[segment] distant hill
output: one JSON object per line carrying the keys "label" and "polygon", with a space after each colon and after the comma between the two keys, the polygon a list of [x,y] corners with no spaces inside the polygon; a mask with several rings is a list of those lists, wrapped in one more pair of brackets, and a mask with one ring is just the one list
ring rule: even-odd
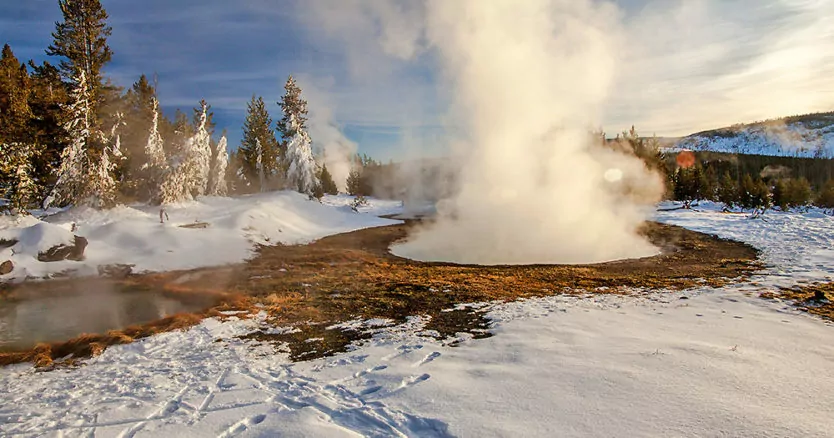
{"label": "distant hill", "polygon": [[688,149],[696,151],[706,151],[760,155],[819,158],[834,158],[834,112],[826,112],[789,117],[748,124],[734,125],[730,127],[700,132],[680,139],[670,149]]}

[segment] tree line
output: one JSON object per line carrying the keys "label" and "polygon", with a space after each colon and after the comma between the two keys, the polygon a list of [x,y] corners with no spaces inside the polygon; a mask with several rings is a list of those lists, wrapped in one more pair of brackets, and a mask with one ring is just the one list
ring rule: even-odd
{"label": "tree line", "polygon": [[[833,159],[735,154],[716,152],[664,151],[656,138],[640,137],[634,127],[611,140],[602,140],[607,144],[624,145],[644,161],[649,168],[660,173],[664,178],[666,185],[666,198],[682,202],[687,209],[696,200],[709,200],[723,203],[727,210],[735,208],[764,211],[775,206],[784,211],[813,205],[826,209],[834,209],[834,163]],[[692,162],[681,165],[678,155],[683,153],[691,155]]]}
{"label": "tree line", "polygon": [[188,200],[201,195],[220,195],[288,188],[319,198],[325,193],[336,193],[336,185],[325,166],[318,164],[306,126],[307,105],[294,78],[289,76],[279,103],[283,117],[273,126],[262,98],[253,97],[243,129],[244,137],[240,148],[230,155],[225,132],[217,136],[211,106],[204,100],[189,114],[178,109],[171,120],[161,113],[156,84],[143,75],[126,91],[104,76],[102,71],[114,54],[106,41],[113,31],[107,23],[109,17],[99,0],[57,0],[63,19],[57,23],[46,53],[58,63],[21,62],[8,44],[4,45],[0,59],[0,197],[7,199],[5,208],[24,214],[28,208],[72,205],[105,208],[124,202],[170,203]]}

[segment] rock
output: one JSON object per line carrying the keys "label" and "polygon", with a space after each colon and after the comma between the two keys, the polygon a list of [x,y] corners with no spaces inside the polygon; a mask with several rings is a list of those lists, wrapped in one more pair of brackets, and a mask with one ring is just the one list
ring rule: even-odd
{"label": "rock", "polygon": [[114,264],[112,265],[100,265],[97,269],[100,276],[112,278],[117,279],[123,279],[132,273],[132,269],[134,265],[120,264]]}
{"label": "rock", "polygon": [[0,265],[0,275],[4,275],[8,274],[12,272],[14,268],[12,261],[8,260],[3,262]]}
{"label": "rock", "polygon": [[196,222],[190,224],[180,225],[179,227],[183,228],[194,229],[204,229],[209,227],[209,224],[204,222]]}
{"label": "rock", "polygon": [[4,249],[12,247],[18,243],[18,239],[8,239],[10,240],[4,239],[0,239],[0,249]]}
{"label": "rock", "polygon": [[80,261],[84,259],[84,251],[88,243],[86,238],[78,236],[74,236],[74,244],[68,245],[63,244],[55,246],[44,252],[39,253],[37,259],[42,262],[52,262],[66,260]]}

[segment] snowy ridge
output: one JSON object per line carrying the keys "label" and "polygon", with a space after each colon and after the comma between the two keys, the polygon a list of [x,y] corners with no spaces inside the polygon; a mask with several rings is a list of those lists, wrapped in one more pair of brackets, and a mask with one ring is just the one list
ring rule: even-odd
{"label": "snowy ridge", "polygon": [[737,125],[732,127],[698,133],[680,139],[670,150],[690,149],[696,151],[707,151],[759,155],[834,158],[834,113],[824,113],[745,125]]}

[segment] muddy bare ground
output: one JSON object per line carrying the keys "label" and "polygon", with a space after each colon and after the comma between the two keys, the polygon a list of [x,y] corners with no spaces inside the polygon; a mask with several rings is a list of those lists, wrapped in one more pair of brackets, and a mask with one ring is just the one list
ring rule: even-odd
{"label": "muddy bare ground", "polygon": [[[512,300],[556,294],[621,294],[662,289],[682,289],[701,285],[718,286],[742,280],[760,268],[756,250],[748,245],[663,224],[647,223],[643,231],[653,243],[662,249],[662,254],[649,258],[590,265],[481,266],[417,262],[393,256],[387,250],[392,243],[405,238],[414,223],[369,229],[328,237],[309,245],[259,247],[253,260],[238,266],[134,276],[127,280],[136,287],[156,288],[171,293],[213,293],[223,297],[222,304],[199,314],[182,316],[180,322],[169,327],[175,329],[198,322],[202,317],[222,315],[221,310],[245,310],[251,313],[266,311],[271,324],[298,329],[284,334],[251,333],[248,338],[271,342],[288,349],[293,360],[309,359],[344,351],[354,342],[371,337],[371,330],[328,328],[342,322],[382,318],[398,324],[410,316],[428,317],[425,334],[446,339],[462,332],[477,337],[489,336],[489,322],[483,317],[483,309],[448,310],[461,304]],[[64,344],[72,344],[74,356],[92,355],[111,343],[124,343],[130,340],[112,333],[93,339],[94,349],[82,340],[37,347],[28,351],[0,354],[0,364],[39,360],[43,363],[68,355]]]}

